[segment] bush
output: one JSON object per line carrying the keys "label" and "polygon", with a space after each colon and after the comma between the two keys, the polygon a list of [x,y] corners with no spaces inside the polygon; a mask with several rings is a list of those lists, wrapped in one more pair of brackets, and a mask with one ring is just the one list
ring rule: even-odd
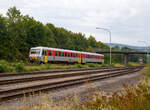
{"label": "bush", "polygon": [[75,64],[75,67],[79,68],[83,68],[84,66],[81,64]]}
{"label": "bush", "polygon": [[106,64],[101,64],[101,67],[108,67],[108,65]]}
{"label": "bush", "polygon": [[24,70],[24,64],[22,63],[17,63],[13,66],[15,66],[15,71],[18,72],[24,72],[25,68]]}
{"label": "bush", "polygon": [[137,62],[129,62],[129,64],[127,65],[132,66],[140,66],[141,64]]}
{"label": "bush", "polygon": [[44,65],[46,66],[46,69],[50,69],[51,67],[51,65],[49,64]]}
{"label": "bush", "polygon": [[146,67],[141,71],[145,76],[150,77],[150,65]]}
{"label": "bush", "polygon": [[113,67],[125,67],[125,65],[117,63],[113,65],[115,66]]}
{"label": "bush", "polygon": [[90,67],[97,67],[97,65],[93,63],[88,63],[86,64]]}
{"label": "bush", "polygon": [[8,62],[4,60],[0,60],[0,72],[9,72],[10,71],[9,67]]}

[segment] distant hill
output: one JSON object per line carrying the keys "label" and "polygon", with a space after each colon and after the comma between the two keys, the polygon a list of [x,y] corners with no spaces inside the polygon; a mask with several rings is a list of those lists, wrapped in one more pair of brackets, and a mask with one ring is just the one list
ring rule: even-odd
{"label": "distant hill", "polygon": [[[111,43],[111,45],[113,48],[114,46],[119,46],[120,48],[125,46],[132,49],[135,49],[135,50],[142,50],[142,51],[147,51],[147,49],[150,51],[150,47],[146,47],[146,46],[131,46],[131,45],[127,45],[127,44]],[[110,44],[109,43],[104,43],[110,46]],[[149,49],[148,49],[149,48]]]}

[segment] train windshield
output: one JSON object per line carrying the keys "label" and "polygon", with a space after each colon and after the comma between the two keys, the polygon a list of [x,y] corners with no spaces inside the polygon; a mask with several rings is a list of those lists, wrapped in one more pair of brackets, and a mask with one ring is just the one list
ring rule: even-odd
{"label": "train windshield", "polygon": [[30,54],[38,54],[39,56],[40,52],[40,49],[31,49]]}

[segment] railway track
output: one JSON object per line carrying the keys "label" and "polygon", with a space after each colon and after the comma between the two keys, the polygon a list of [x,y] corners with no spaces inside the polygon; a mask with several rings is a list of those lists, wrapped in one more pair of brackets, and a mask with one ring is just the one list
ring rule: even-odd
{"label": "railway track", "polygon": [[[2,80],[0,81],[0,85],[2,85],[0,88],[0,101],[4,101],[12,99],[17,97],[21,97],[25,95],[24,94],[28,95],[31,93],[37,93],[40,91],[47,91],[55,89],[60,88],[71,86],[79,84],[82,84],[88,81],[88,82],[93,81],[99,80],[111,77],[113,77],[130,73],[136,72],[143,68],[144,67],[131,67],[127,68],[121,68],[107,69],[89,70],[79,71],[69,72],[71,71],[65,72],[60,72],[59,74],[53,73],[49,74],[49,76],[37,76],[34,74],[37,77],[23,78],[10,79]],[[9,89],[9,83],[10,85],[10,86],[23,84],[21,85],[23,86],[10,87]],[[36,83],[40,80],[40,81],[43,80],[43,82],[41,83]],[[23,83],[31,83],[24,86]]]}
{"label": "railway track", "polygon": [[[12,74],[14,73],[0,73],[0,78],[3,77],[20,76],[29,75],[47,74],[51,73],[55,73],[66,72],[81,71],[93,70],[97,70],[102,69],[100,70],[105,69],[111,69],[106,67],[102,67],[100,68],[85,68],[71,69],[58,69],[48,70],[38,71],[30,72],[16,73]],[[113,67],[117,69],[118,68],[118,69],[122,68],[126,68],[127,67]]]}
{"label": "railway track", "polygon": [[[89,68],[85,69],[87,68],[73,69],[58,69],[46,70],[38,71],[30,72],[16,73],[15,74],[9,73],[0,73],[0,77],[6,77],[11,76],[9,77],[14,76],[18,76],[31,75],[44,74],[55,73],[66,72],[79,71],[91,70],[100,69],[109,69],[106,67],[103,67],[99,68]],[[121,68],[119,67],[114,67],[117,68]]]}
{"label": "railway track", "polygon": [[60,73],[55,73],[57,72],[52,73],[48,73],[44,74],[43,73],[39,74],[40,73],[36,74],[35,73],[31,75],[29,72],[29,74],[23,75],[20,73],[19,75],[17,74],[18,75],[14,74],[13,76],[10,77],[10,76],[5,77],[7,76],[1,76],[0,79],[1,77],[0,81],[0,85],[4,85],[8,84],[19,83],[26,82],[35,81],[42,80],[58,78],[70,77],[82,75],[88,75],[92,73],[92,74],[96,74],[104,72],[114,71],[123,70],[127,68],[113,68],[111,69],[99,69],[91,70],[93,69],[88,70],[72,71],[64,72],[64,71]]}

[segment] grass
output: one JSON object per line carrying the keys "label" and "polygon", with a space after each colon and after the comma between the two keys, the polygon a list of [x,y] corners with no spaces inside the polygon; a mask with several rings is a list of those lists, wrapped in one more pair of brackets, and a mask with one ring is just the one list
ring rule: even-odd
{"label": "grass", "polygon": [[105,67],[109,65],[103,64],[90,63],[84,64],[48,64],[50,63],[44,64],[38,64],[34,63],[34,64],[29,63],[17,62],[11,62],[11,63],[4,60],[0,60],[0,72],[13,72],[11,73],[22,72],[37,71],[51,69],[66,69],[81,68],[86,68],[101,67]]}
{"label": "grass", "polygon": [[[51,69],[66,69],[81,68],[92,68],[103,67],[107,67],[110,65],[106,64],[100,64],[94,63],[78,64],[48,64],[50,63],[44,64],[39,64],[33,63],[33,64],[26,62],[27,63],[21,62],[11,62],[11,63],[4,60],[0,60],[0,72],[10,72],[14,73],[18,72],[22,72],[37,71]],[[116,63],[111,65],[113,66],[111,67],[124,67],[124,65],[123,64]],[[129,65],[132,66],[138,66],[142,64],[130,62]]]}
{"label": "grass", "polygon": [[135,62],[129,62],[129,64],[127,65],[132,66],[138,66],[143,65],[143,64]]}
{"label": "grass", "polygon": [[114,64],[114,67],[125,67],[125,65],[123,64],[118,63]]}

